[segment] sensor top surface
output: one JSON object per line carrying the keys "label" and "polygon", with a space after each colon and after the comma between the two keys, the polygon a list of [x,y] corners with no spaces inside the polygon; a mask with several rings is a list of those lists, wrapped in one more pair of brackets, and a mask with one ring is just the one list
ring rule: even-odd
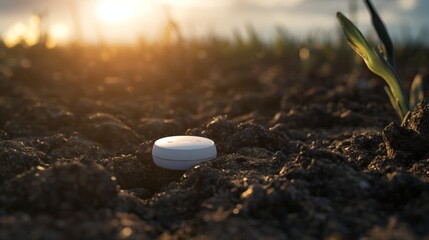
{"label": "sensor top surface", "polygon": [[153,144],[152,154],[154,162],[157,166],[168,169],[177,170],[186,170],[200,163],[216,158],[217,151],[216,150],[215,144],[211,139],[195,136],[171,136],[159,139]]}
{"label": "sensor top surface", "polygon": [[186,150],[201,149],[208,148],[214,145],[213,141],[207,138],[195,136],[170,136],[172,137],[167,137],[159,139],[155,142],[156,146],[161,148],[179,150]]}

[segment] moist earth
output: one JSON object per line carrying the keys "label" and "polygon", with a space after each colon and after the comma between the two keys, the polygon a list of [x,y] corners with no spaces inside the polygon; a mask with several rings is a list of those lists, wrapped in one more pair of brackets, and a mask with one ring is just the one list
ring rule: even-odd
{"label": "moist earth", "polygon": [[[135,76],[118,62],[95,61],[104,65],[93,68],[88,59],[80,65],[69,59],[60,59],[58,64],[51,60],[29,69],[17,68],[12,76],[0,75],[0,239],[313,239],[429,239],[429,104],[420,102],[405,123],[400,123],[383,90],[383,81],[364,72],[357,78],[347,73],[333,73],[326,75],[295,73],[281,63],[273,62],[262,64],[235,66],[230,62],[209,67],[207,62],[197,63],[195,69],[182,69],[183,65],[165,64],[165,70],[151,66],[136,69],[146,75]],[[171,135],[195,135],[211,138],[217,144],[218,158],[185,171],[164,170],[154,165],[150,150],[156,139]]]}

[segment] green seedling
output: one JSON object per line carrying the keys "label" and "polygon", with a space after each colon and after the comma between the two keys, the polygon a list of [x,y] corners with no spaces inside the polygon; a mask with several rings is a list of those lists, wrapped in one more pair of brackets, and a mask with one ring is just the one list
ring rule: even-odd
{"label": "green seedling", "polygon": [[346,17],[340,12],[337,13],[337,18],[341,25],[348,42],[351,47],[357,54],[361,56],[369,69],[374,73],[384,79],[387,84],[385,90],[394,109],[402,120],[405,121],[416,104],[423,99],[423,90],[421,77],[417,75],[412,84],[410,95],[410,99],[408,100],[407,94],[403,85],[399,78],[395,68],[393,45],[385,26],[375,9],[370,0],[364,0],[371,14],[372,19],[372,23],[382,43],[378,50],[371,46],[357,27]]}

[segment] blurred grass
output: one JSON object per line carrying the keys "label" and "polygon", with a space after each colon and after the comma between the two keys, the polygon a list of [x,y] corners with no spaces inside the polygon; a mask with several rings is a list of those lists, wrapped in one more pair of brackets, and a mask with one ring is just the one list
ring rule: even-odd
{"label": "blurred grass", "polygon": [[[155,89],[171,88],[189,85],[196,81],[209,78],[213,75],[237,72],[251,74],[263,69],[277,69],[284,77],[303,79],[307,81],[317,81],[335,78],[356,72],[366,74],[367,70],[362,66],[361,62],[349,48],[340,33],[332,39],[317,32],[303,40],[296,39],[284,29],[278,28],[276,38],[269,42],[264,41],[250,25],[245,36],[235,32],[233,39],[227,39],[211,35],[200,39],[171,38],[174,33],[166,33],[170,38],[152,42],[140,37],[134,44],[74,44],[48,49],[41,43],[31,47],[27,47],[21,44],[8,49],[4,44],[0,44],[0,73],[3,77],[24,83],[29,86],[38,87],[57,85],[64,87],[71,83],[77,87],[73,90],[83,94],[96,94],[107,90],[102,88],[108,85],[117,86],[110,89],[112,95],[151,93]],[[427,71],[429,60],[429,47],[415,41],[396,47],[397,64],[401,66],[399,74],[406,81],[406,87],[417,72]],[[180,37],[179,27],[173,28]],[[64,88],[64,92],[72,90]]]}

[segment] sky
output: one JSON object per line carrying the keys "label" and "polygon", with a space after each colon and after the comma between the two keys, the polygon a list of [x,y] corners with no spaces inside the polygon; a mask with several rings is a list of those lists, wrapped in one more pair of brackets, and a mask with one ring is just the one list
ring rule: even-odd
{"label": "sky", "polygon": [[[302,37],[313,35],[329,37],[338,30],[339,25],[335,17],[335,12],[340,11],[349,16],[350,2],[357,2],[357,14],[355,20],[364,33],[370,33],[370,19],[362,0],[357,0],[0,0],[0,32],[4,34],[17,23],[29,24],[30,16],[34,13],[45,13],[43,24],[44,28],[55,33],[66,40],[79,37],[76,25],[80,26],[82,39],[93,42],[99,39],[114,42],[134,42],[138,36],[143,36],[153,39],[159,37],[166,23],[166,12],[168,11],[172,17],[179,25],[184,37],[202,37],[210,35],[216,35],[226,37],[232,37],[235,31],[245,35],[246,27],[251,26],[265,39],[272,39],[276,33],[276,29],[282,26],[291,36]],[[426,12],[429,7],[429,0],[372,0],[378,10],[394,40],[401,41],[416,39],[425,39],[429,44],[429,19]]]}

